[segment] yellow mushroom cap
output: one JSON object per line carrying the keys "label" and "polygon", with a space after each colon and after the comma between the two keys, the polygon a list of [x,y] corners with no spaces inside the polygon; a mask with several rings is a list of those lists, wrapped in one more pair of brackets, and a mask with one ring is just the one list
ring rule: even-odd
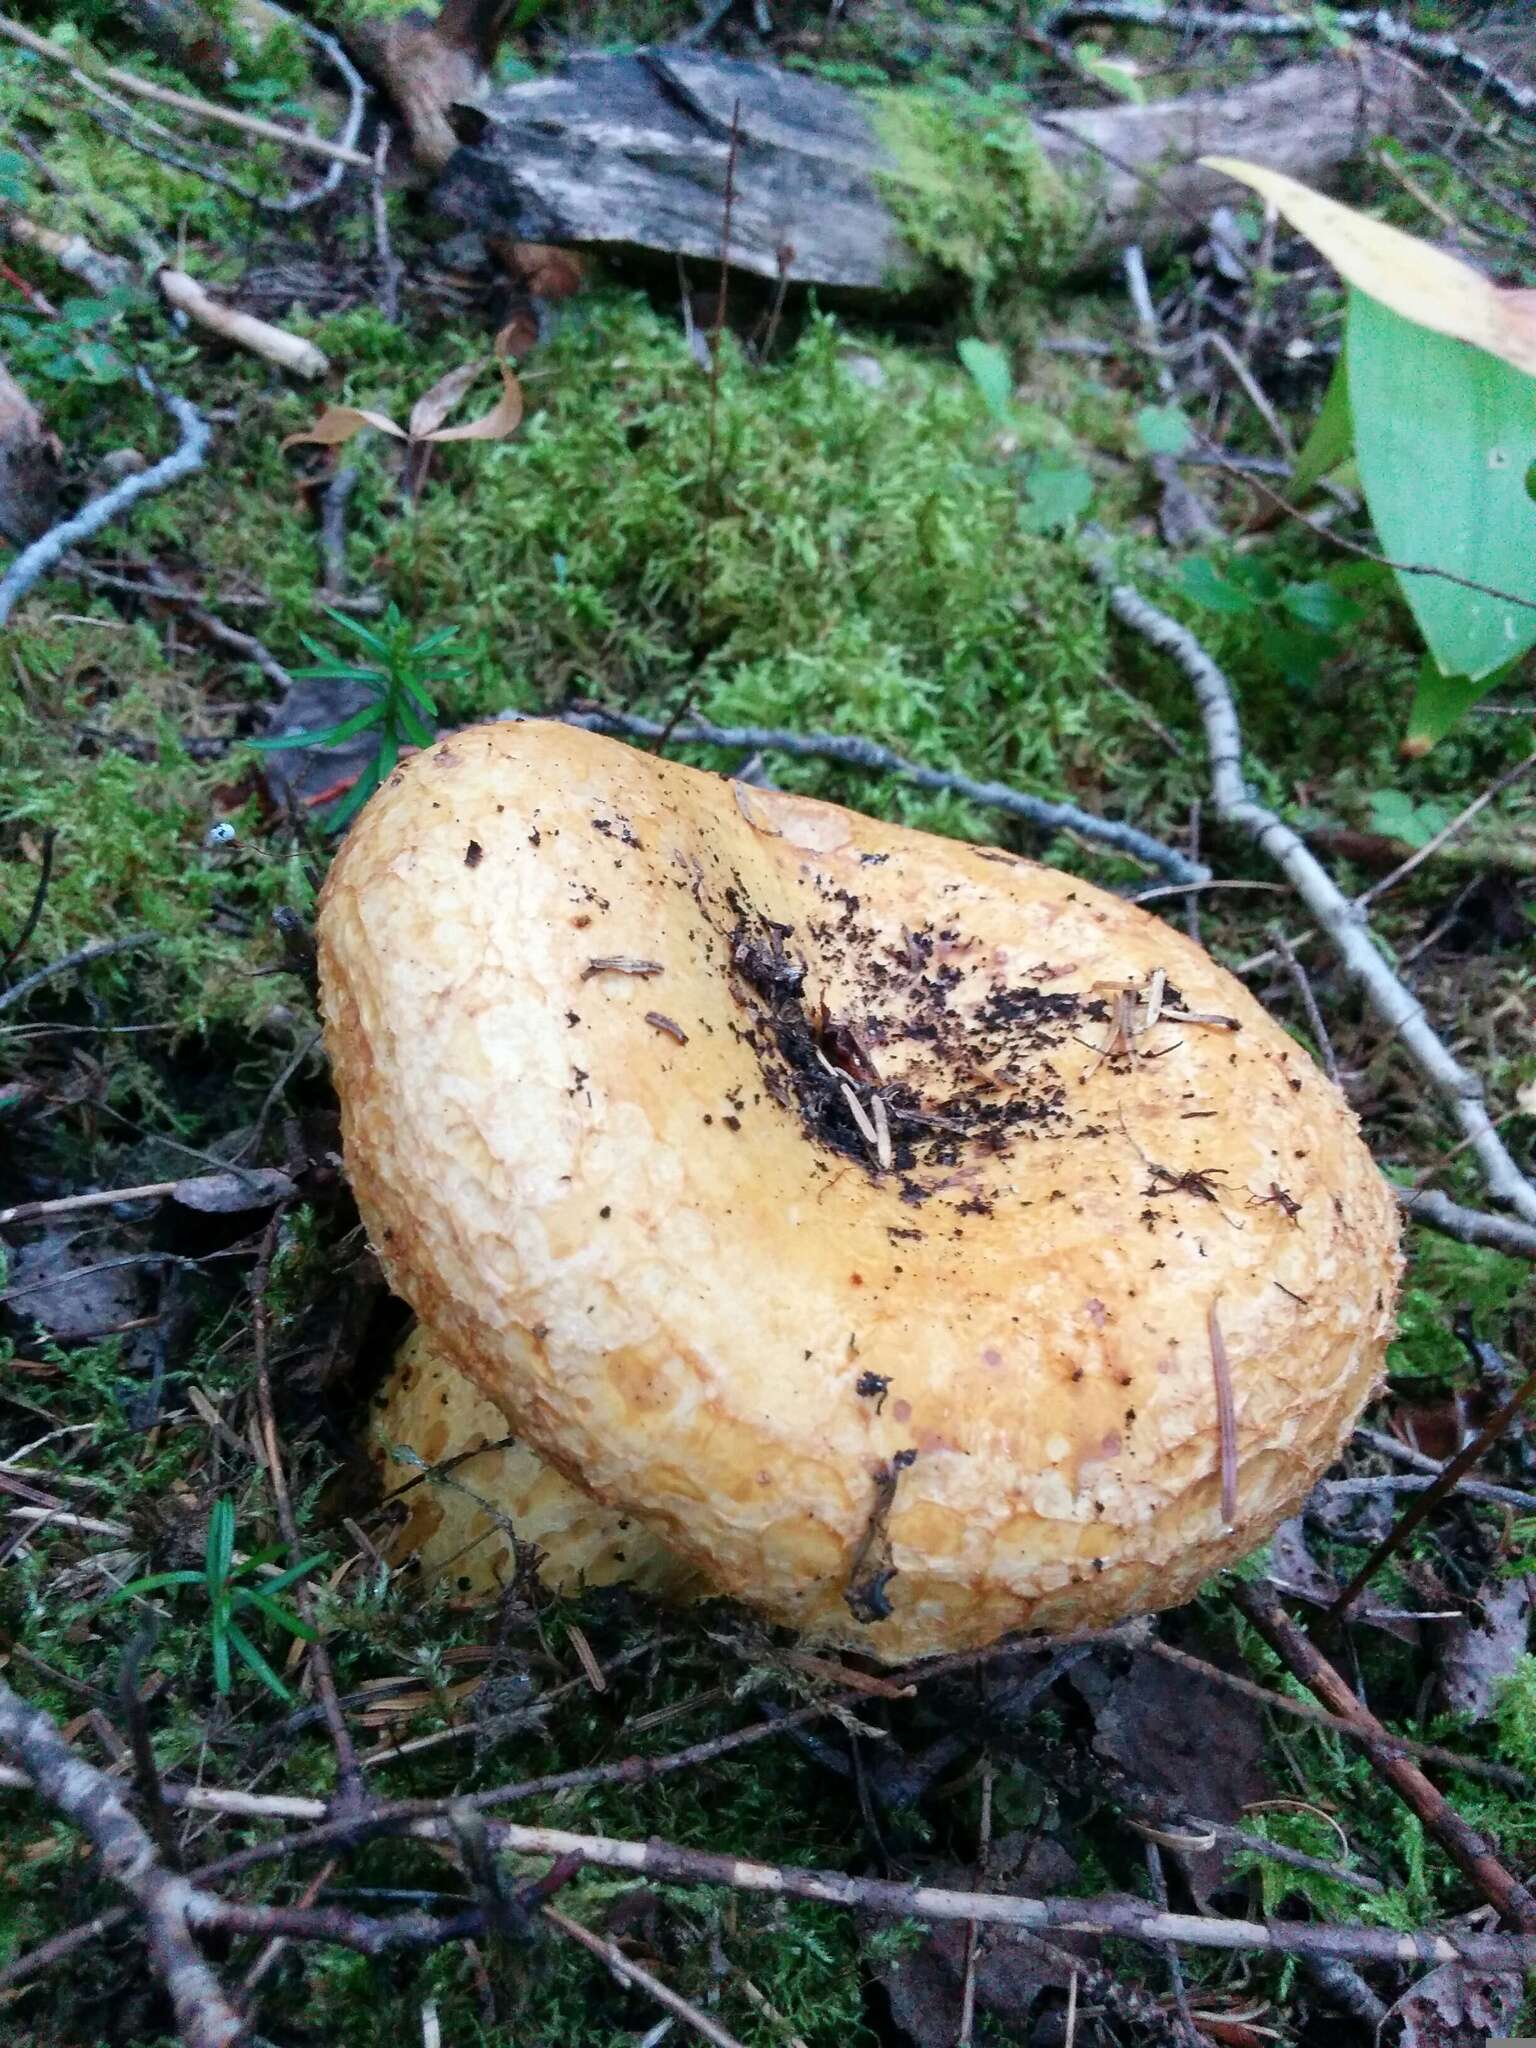
{"label": "yellow mushroom cap", "polygon": [[418,1325],[397,1352],[371,1420],[370,1446],[383,1491],[398,1496],[404,1516],[388,1545],[391,1561],[416,1560],[424,1577],[472,1595],[496,1595],[515,1580],[514,1537],[539,1551],[538,1577],[549,1590],[564,1594],[625,1581],[649,1592],[680,1598],[696,1584],[696,1577],[632,1516],[601,1506],[522,1443],[508,1440],[509,1426],[502,1412],[444,1357],[427,1330]]}
{"label": "yellow mushroom cap", "polygon": [[1067,874],[783,793],[746,788],[577,730],[542,721],[470,729],[442,742],[395,773],[356,823],[327,880],[318,921],[322,997],[348,1171],[390,1281],[529,1445],[602,1503],[638,1517],[722,1589],[810,1635],[892,1659],[980,1643],[1021,1625],[1065,1630],[1177,1602],[1288,1515],[1331,1460],[1379,1374],[1399,1265],[1395,1206],[1338,1092],[1229,974],[1167,924]]}

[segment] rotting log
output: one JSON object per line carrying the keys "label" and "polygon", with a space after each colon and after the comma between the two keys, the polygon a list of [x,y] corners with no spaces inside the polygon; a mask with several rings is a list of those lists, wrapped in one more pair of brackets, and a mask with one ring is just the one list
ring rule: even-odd
{"label": "rotting log", "polygon": [[1231,188],[1197,161],[1207,153],[1247,156],[1326,186],[1369,137],[1397,126],[1419,89],[1408,70],[1387,55],[1295,65],[1235,90],[1147,105],[1070,110],[1032,117],[1021,96],[1015,136],[992,100],[968,135],[944,130],[969,118],[946,100],[911,93],[864,95],[773,66],[666,46],[623,55],[577,54],[556,75],[493,91],[445,110],[461,142],[445,163],[434,197],[443,213],[480,232],[620,254],[719,260],[728,165],[736,148],[729,259],[738,272],[869,296],[917,295],[982,266],[1023,282],[1092,269],[1130,241],[1157,245],[1196,232]]}

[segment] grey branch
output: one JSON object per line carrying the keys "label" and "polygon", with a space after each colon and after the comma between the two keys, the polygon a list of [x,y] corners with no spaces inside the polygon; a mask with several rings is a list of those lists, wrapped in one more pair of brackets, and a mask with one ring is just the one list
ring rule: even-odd
{"label": "grey branch", "polygon": [[[870,771],[894,775],[922,789],[956,795],[972,803],[1003,811],[1048,832],[1070,831],[1155,868],[1177,884],[1209,881],[1210,871],[1130,824],[1089,814],[1072,804],[1029,795],[997,782],[985,782],[913,762],[878,743],[856,735],[796,732],[752,726],[720,727],[696,718],[675,725],[670,738],[680,743],[700,743],[732,750],[780,752],[801,759],[823,759]],[[606,709],[586,708],[564,714],[565,721],[584,729],[642,739],[658,739],[667,730],[660,722]]]}
{"label": "grey branch", "polygon": [[[1243,774],[1243,741],[1232,684],[1195,635],[1117,577],[1098,534],[1090,537],[1084,556],[1093,575],[1105,589],[1115,618],[1174,661],[1190,683],[1206,729],[1213,800],[1218,817],[1242,830],[1281,868],[1333,945],[1342,965],[1390,1032],[1398,1038],[1423,1079],[1449,1103],[1494,1201],[1536,1225],[1536,1189],[1512,1159],[1485,1107],[1480,1081],[1457,1061],[1434,1030],[1423,1009],[1378,948],[1365,917],[1340,890],[1297,832],[1254,797]],[[1423,1220],[1431,1220],[1433,1210],[1418,1197]]]}
{"label": "grey branch", "polygon": [[[1228,12],[1209,7],[1164,4],[1161,0],[1088,0],[1083,4],[1069,4],[1059,8],[1047,25],[1052,32],[1077,24],[1098,23],[1265,38],[1302,39],[1323,32],[1317,13]],[[1536,119],[1536,90],[1504,74],[1475,52],[1466,49],[1449,35],[1418,31],[1384,9],[1328,11],[1328,25],[1428,64],[1445,65],[1517,114]]]}
{"label": "grey branch", "polygon": [[39,969],[0,994],[0,1010],[12,1007],[48,981],[76,968],[155,942],[160,935],[149,929],[89,944]]}
{"label": "grey branch", "polygon": [[55,567],[72,548],[101,531],[141,498],[160,492],[203,466],[211,436],[211,426],[188,400],[155,386],[141,370],[140,382],[157,397],[181,429],[182,441],[173,453],[137,475],[127,477],[112,489],[87,503],[77,514],[55,526],[16,556],[0,582],[0,626],[4,626],[19,599]]}
{"label": "grey branch", "polygon": [[1439,1191],[1397,1189],[1400,1207],[1413,1220],[1464,1243],[1486,1247],[1536,1262],[1536,1226],[1513,1217],[1487,1213],[1457,1203]]}
{"label": "grey branch", "polygon": [[130,1896],[144,1919],[151,1956],[172,2000],[180,2033],[188,2048],[230,2048],[244,2029],[191,1936],[188,1918],[198,1896],[192,1884],[163,1865],[147,1832],[125,1805],[114,1782],[68,1747],[46,1713],[29,1706],[0,1678],[0,1744],[12,1752],[27,1771],[40,1797],[91,1839],[108,1876]]}

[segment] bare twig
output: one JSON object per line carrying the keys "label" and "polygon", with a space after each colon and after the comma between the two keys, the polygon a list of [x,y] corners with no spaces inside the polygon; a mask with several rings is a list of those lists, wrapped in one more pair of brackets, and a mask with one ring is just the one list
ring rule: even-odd
{"label": "bare twig", "polygon": [[[856,735],[796,732],[760,727],[720,727],[694,717],[673,730],[675,742],[700,743],[732,750],[781,752],[800,759],[817,758],[901,778],[922,789],[942,791],[1019,818],[1044,831],[1068,831],[1121,852],[1160,871],[1179,884],[1209,881],[1209,870],[1129,824],[1084,812],[1074,805],[1028,795],[996,782],[983,782],[911,761],[880,744]],[[658,739],[665,727],[655,721],[593,705],[566,712],[564,721],[587,729],[646,739]]]}
{"label": "bare twig", "polygon": [[1489,1117],[1478,1078],[1460,1065],[1432,1027],[1424,1011],[1376,947],[1364,919],[1292,827],[1253,797],[1244,776],[1242,735],[1231,683],[1194,634],[1117,577],[1098,536],[1093,537],[1085,554],[1091,572],[1105,589],[1115,618],[1174,660],[1191,685],[1207,731],[1213,803],[1218,817],[1246,831],[1258,847],[1280,866],[1333,944],[1340,961],[1385,1025],[1400,1040],[1422,1077],[1447,1100],[1478,1161],[1493,1200],[1536,1224],[1536,1188],[1518,1168]]}
{"label": "bare twig", "polygon": [[[92,75],[124,93],[175,109],[205,123],[224,126],[277,143],[285,147],[364,170],[371,168],[367,156],[348,144],[308,134],[194,96],[155,84],[119,67],[103,66]],[[28,50],[32,55],[74,73],[78,68],[69,52],[7,17],[0,15],[0,35]]]}
{"label": "bare twig", "polygon": [[[1226,12],[1207,6],[1162,4],[1162,0],[1068,0],[1047,22],[1050,29],[1095,22],[1232,36],[1299,39],[1321,33],[1322,23],[1316,14],[1306,11],[1291,13]],[[1536,91],[1502,73],[1476,53],[1465,49],[1448,35],[1420,32],[1383,10],[1329,10],[1328,25],[1428,63],[1444,64],[1517,113],[1536,120]]]}
{"label": "bare twig", "polygon": [[37,928],[45,904],[52,871],[53,855],[57,837],[57,829],[49,826],[44,833],[40,852],[38,877],[29,909],[15,940],[0,953],[0,974],[4,974],[24,950]]}
{"label": "bare twig", "polygon": [[155,395],[176,422],[183,438],[174,453],[87,503],[78,513],[57,525],[17,555],[0,581],[0,626],[4,626],[19,599],[56,566],[71,549],[113,523],[139,499],[159,492],[203,467],[211,436],[211,426],[188,400],[153,384],[141,369],[138,376],[143,388]]}
{"label": "bare twig", "polygon": [[390,236],[385,174],[392,134],[390,123],[380,122],[373,157],[370,202],[376,257],[379,275],[380,306],[385,318],[392,323],[399,318],[399,293],[403,267],[394,254]]}
{"label": "bare twig", "polygon": [[542,1908],[543,1918],[563,1935],[600,1959],[621,1982],[635,1985],[661,2007],[678,2018],[716,2048],[742,2048],[734,2036],[633,1959],[625,1955],[615,1941],[598,1935],[550,1904]]}
{"label": "bare twig", "polygon": [[1489,1420],[1442,1468],[1427,1490],[1414,1501],[1386,1537],[1372,1551],[1328,1611],[1328,1618],[1335,1621],[1347,1616],[1350,1605],[1380,1569],[1399,1550],[1439,1502],[1503,1435],[1536,1391],[1536,1370],[1529,1374]]}
{"label": "bare twig", "polygon": [[1395,1190],[1400,1207],[1411,1220],[1463,1243],[1488,1247],[1514,1256],[1536,1261],[1536,1226],[1507,1216],[1487,1213],[1459,1204],[1435,1190],[1399,1188]]}
{"label": "bare twig", "polygon": [[123,1802],[117,1785],[67,1746],[46,1713],[29,1706],[0,1678],[0,1742],[20,1760],[40,1797],[91,1839],[110,1878],[129,1894],[144,1921],[151,1958],[170,1995],[185,2048],[229,2048],[244,2028],[193,1940],[187,1920],[196,1895],[189,1881],[165,1868],[149,1835]]}
{"label": "bare twig", "polygon": [[97,941],[77,949],[31,974],[0,993],[0,1012],[20,1002],[51,979],[99,960],[156,942],[160,934],[147,930],[127,934],[115,939]]}
{"label": "bare twig", "polygon": [[1339,1080],[1339,1069],[1331,1037],[1322,1016],[1307,971],[1280,927],[1271,927],[1270,936],[1283,961],[1300,1000],[1309,1029],[1328,1078],[1336,1084]]}
{"label": "bare twig", "polygon": [[1334,1712],[1353,1724],[1367,1759],[1379,1776],[1395,1790],[1497,1913],[1528,1935],[1536,1933],[1536,1900],[1502,1863],[1491,1844],[1461,1817],[1415,1763],[1395,1752],[1394,1740],[1284,1610],[1273,1590],[1265,1585],[1239,1582],[1231,1588],[1231,1598],[1298,1679]]}
{"label": "bare twig", "polygon": [[156,283],[167,303],[210,333],[302,378],[311,379],[325,375],[331,366],[322,351],[306,339],[280,327],[214,299],[199,282],[184,271],[168,267],[158,271]]}
{"label": "bare twig", "polygon": [[1470,822],[1502,794],[1529,776],[1536,767],[1536,753],[1532,753],[1504,772],[1443,827],[1389,873],[1371,885],[1355,899],[1357,908],[1363,908],[1389,891],[1461,833]]}

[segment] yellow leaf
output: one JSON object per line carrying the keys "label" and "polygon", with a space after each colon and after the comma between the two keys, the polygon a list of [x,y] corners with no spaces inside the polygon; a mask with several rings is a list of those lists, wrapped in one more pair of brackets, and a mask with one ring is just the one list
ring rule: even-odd
{"label": "yellow leaf", "polygon": [[524,403],[520,382],[503,361],[498,364],[503,378],[503,393],[491,411],[475,421],[457,427],[443,428],[424,434],[419,438],[435,443],[481,440],[496,440],[508,437],[517,429],[523,417]]}
{"label": "yellow leaf", "polygon": [[1203,164],[1251,187],[1316,247],[1348,283],[1415,324],[1476,346],[1536,378],[1536,291],[1498,287],[1466,262],[1412,235],[1333,200],[1279,171],[1218,155],[1202,159]]}
{"label": "yellow leaf", "polygon": [[299,444],[341,445],[366,428],[373,428],[402,439],[406,438],[402,429],[386,416],[380,413],[344,406],[329,406],[308,430],[296,432],[285,437],[280,444],[282,451]]}

